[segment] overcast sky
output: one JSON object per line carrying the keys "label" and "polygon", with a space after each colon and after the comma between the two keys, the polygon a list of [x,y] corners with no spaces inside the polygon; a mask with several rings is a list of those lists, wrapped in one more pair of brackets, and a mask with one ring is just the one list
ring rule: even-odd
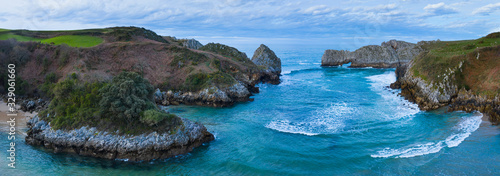
{"label": "overcast sky", "polygon": [[261,0],[250,1],[236,0],[139,0],[103,0],[81,1],[53,0],[32,0],[24,1],[0,0],[0,28],[42,30],[96,28],[119,26],[138,26],[150,29],[162,35],[175,36],[179,38],[196,38],[204,44],[211,41],[229,44],[255,44],[259,43],[282,44],[319,44],[337,46],[335,49],[351,48],[368,44],[379,44],[383,41],[394,39],[416,42],[422,40],[452,40],[477,38],[496,31],[500,31],[500,4],[499,0],[473,1],[440,1],[406,0],[373,1],[369,0],[337,1],[326,0],[310,1],[291,0],[287,1]]}

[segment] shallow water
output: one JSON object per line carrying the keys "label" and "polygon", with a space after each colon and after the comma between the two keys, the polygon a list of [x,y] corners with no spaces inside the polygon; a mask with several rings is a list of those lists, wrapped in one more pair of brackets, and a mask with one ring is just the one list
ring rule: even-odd
{"label": "shallow water", "polygon": [[[353,69],[342,67],[320,68],[319,63],[324,47],[310,47],[272,48],[282,59],[283,69],[282,83],[278,85],[260,84],[260,92],[254,96],[255,102],[241,103],[229,108],[220,108],[185,106],[171,106],[166,109],[183,117],[203,123],[209,131],[216,135],[216,140],[196,149],[192,153],[167,160],[137,163],[103,160],[69,154],[54,154],[41,148],[25,145],[21,136],[17,139],[18,161],[16,169],[7,169],[7,159],[0,159],[1,175],[26,175],[30,174],[55,175],[145,175],[267,175],[271,174],[302,175],[382,175],[500,175],[500,128],[481,119],[482,115],[478,113],[448,112],[444,109],[427,112],[420,111],[417,106],[396,95],[400,92],[386,87],[395,80],[394,69]],[[0,136],[2,150],[7,150],[7,134],[1,131]],[[7,153],[1,152],[0,158],[6,158]]]}

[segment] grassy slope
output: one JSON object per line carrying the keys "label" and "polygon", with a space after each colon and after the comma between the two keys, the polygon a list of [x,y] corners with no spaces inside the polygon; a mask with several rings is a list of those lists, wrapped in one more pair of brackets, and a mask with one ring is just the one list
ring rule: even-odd
{"label": "grassy slope", "polygon": [[99,37],[90,36],[70,35],[61,35],[63,36],[59,36],[47,39],[41,40],[44,43],[53,43],[57,45],[64,44],[66,44],[73,47],[90,47],[95,46],[103,42],[103,39]]}
{"label": "grassy slope", "polygon": [[[44,83],[45,74],[56,73],[59,78],[72,73],[78,73],[86,81],[106,80],[122,71],[131,71],[143,74],[154,86],[164,90],[196,91],[213,86],[224,88],[237,82],[235,78],[240,79],[259,72],[257,66],[247,58],[236,58],[242,53],[231,47],[219,44],[218,47],[229,49],[228,52],[195,50],[185,48],[173,39],[161,42],[162,38],[153,32],[142,28],[128,27],[117,27],[113,28],[80,30],[72,31],[35,31],[17,30],[0,33],[10,33],[35,38],[51,38],[42,40],[42,44],[26,45],[22,51],[27,52],[29,59],[22,61],[27,64],[19,65],[19,75],[29,83],[31,88],[35,88]],[[62,41],[54,39],[64,39],[66,43],[72,44],[67,39],[73,37],[86,39],[89,34],[104,39],[105,43],[91,48],[76,48],[63,45],[46,45],[52,41],[57,44]],[[6,53],[10,57],[18,56],[12,53]]]}
{"label": "grassy slope", "polygon": [[[43,43],[47,43],[49,44],[53,43],[57,45],[64,44],[74,47],[91,47],[103,43],[104,40],[102,38],[88,35],[84,35],[87,33],[96,32],[102,32],[102,30],[95,29],[93,30],[85,30],[63,31],[27,31],[19,30],[13,31],[0,29],[0,40],[15,39],[18,41],[39,41]],[[42,36],[55,36],[53,37],[46,38]],[[69,35],[64,35],[66,34],[71,34]],[[72,34],[77,34],[75,35],[70,35]]]}
{"label": "grassy slope", "polygon": [[448,80],[461,88],[473,91],[481,95],[495,95],[500,93],[500,40],[499,33],[494,33],[485,37],[474,40],[453,41],[429,43],[422,46],[427,52],[421,54],[415,59],[412,69],[413,74],[420,77],[429,83],[437,83]]}
{"label": "grassy slope", "polygon": [[2,33],[4,34],[0,34],[0,40],[16,39],[18,41],[40,41],[43,39],[40,39],[24,36],[14,34],[10,33]]}
{"label": "grassy slope", "polygon": [[[68,38],[77,37],[95,36],[103,39],[107,43],[88,48],[78,48],[65,45],[51,45],[46,42],[58,44],[57,40],[44,39],[40,43],[30,42],[0,41],[0,55],[7,56],[7,61],[0,64],[17,63],[16,70],[19,79],[25,81],[30,90],[26,91],[28,95],[52,97],[62,90],[66,90],[59,99],[59,104],[51,103],[49,110],[54,111],[48,114],[62,114],[62,116],[49,120],[57,128],[66,129],[77,128],[83,125],[93,126],[104,130],[108,129],[112,131],[118,129],[125,134],[138,134],[153,130],[166,132],[173,124],[166,121],[153,128],[144,124],[132,126],[128,123],[107,118],[94,118],[99,116],[96,103],[100,86],[108,84],[112,78],[124,71],[137,72],[155,86],[164,91],[169,90],[196,91],[210,86],[223,87],[230,86],[237,82],[235,78],[247,78],[255,73],[260,73],[257,66],[246,57],[244,62],[239,58],[232,58],[229,53],[187,49],[174,40],[162,42],[162,38],[151,31],[139,28],[110,28],[101,30],[57,31],[38,31],[0,32],[0,34],[9,33],[23,37],[61,39],[68,43]],[[73,85],[62,83],[72,77],[78,78]],[[241,54],[235,48],[232,53]],[[156,119],[158,115],[152,114],[152,119]],[[231,48],[227,46],[217,45],[223,48]]]}

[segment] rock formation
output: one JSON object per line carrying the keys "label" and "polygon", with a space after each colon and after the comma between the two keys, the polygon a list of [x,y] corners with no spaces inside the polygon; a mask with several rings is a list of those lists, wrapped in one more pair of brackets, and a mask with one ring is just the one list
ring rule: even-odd
{"label": "rock formation", "polygon": [[204,46],[198,41],[194,39],[183,39],[185,40],[180,40],[182,41],[182,45],[185,47],[192,49],[198,49]]}
{"label": "rock formation", "polygon": [[52,129],[49,123],[36,116],[28,121],[27,125],[29,129],[25,139],[27,144],[34,145],[41,145],[53,150],[55,153],[64,152],[68,153],[71,152],[84,156],[89,156],[110,159],[121,159],[131,161],[147,161],[155,159],[163,159],[190,152],[195,148],[206,142],[214,140],[214,136],[202,125],[182,118],[182,125],[170,133],[159,134],[155,132],[136,136],[126,135],[118,135],[106,132],[99,131],[95,128],[84,127],[68,131],[56,130]]}
{"label": "rock formation", "polygon": [[438,88],[433,87],[433,85],[427,83],[419,77],[414,76],[410,69],[412,65],[411,61],[409,64],[404,64],[396,68],[397,81],[391,84],[390,88],[401,88],[401,95],[410,101],[418,104],[421,110],[430,110],[439,108],[448,104],[453,96],[458,92],[457,86],[449,82],[441,82],[438,86]]}
{"label": "rock formation", "polygon": [[197,92],[193,92],[173,91],[162,92],[158,89],[156,90],[155,95],[155,99],[156,103],[164,105],[177,105],[181,104],[192,105],[211,106],[218,107],[224,107],[233,105],[236,102],[249,101],[251,94],[247,88],[238,82],[232,86],[225,88],[220,88],[213,86],[206,88]]}
{"label": "rock formation", "polygon": [[351,67],[363,67],[386,68],[393,68],[399,65],[407,63],[424,50],[417,44],[410,43],[402,41],[391,40],[387,42],[383,42],[380,46],[376,45],[370,45],[362,47],[353,52],[348,51],[344,50],[326,50],[322,58],[322,66],[339,66],[351,62]]}
{"label": "rock formation", "polygon": [[411,61],[410,64],[404,64],[396,69],[397,81],[389,86],[394,89],[401,89],[400,95],[404,97],[408,100],[417,104],[421,110],[433,110],[445,106],[449,106],[449,111],[462,110],[467,112],[478,111],[485,113],[493,124],[500,124],[500,97],[488,98],[484,96],[476,95],[470,91],[463,89],[458,90],[458,86],[454,85],[451,81],[443,81],[434,86],[425,82],[425,81],[420,78],[413,75],[410,69],[412,65]]}
{"label": "rock formation", "polygon": [[274,52],[265,45],[261,44],[259,48],[257,48],[251,60],[258,66],[259,66],[263,67],[265,75],[263,82],[269,82],[273,84],[279,84],[279,77],[281,73],[281,62],[280,58],[277,57]]}

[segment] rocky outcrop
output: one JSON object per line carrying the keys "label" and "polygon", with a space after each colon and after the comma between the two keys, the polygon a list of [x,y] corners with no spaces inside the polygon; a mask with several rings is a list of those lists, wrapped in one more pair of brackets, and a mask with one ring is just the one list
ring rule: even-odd
{"label": "rocky outcrop", "polygon": [[49,123],[36,116],[28,121],[27,125],[29,129],[25,141],[31,145],[40,145],[53,150],[55,153],[64,152],[69,152],[76,153],[83,156],[89,156],[108,159],[121,159],[129,161],[147,161],[157,159],[162,159],[172,157],[190,152],[195,148],[206,142],[214,140],[214,136],[202,125],[182,118],[182,125],[169,133],[164,133],[160,134],[155,132],[136,136],[126,135],[118,135],[106,132],[99,131],[95,128],[84,127],[68,131],[56,130],[52,129]]}
{"label": "rocky outcrop", "polygon": [[198,49],[204,46],[198,41],[194,39],[183,39],[185,40],[180,40],[182,41],[182,45],[185,47],[192,49]]}
{"label": "rocky outcrop", "polygon": [[466,91],[465,89],[461,89],[456,97],[450,102],[450,106],[449,111],[461,110],[466,112],[479,111],[485,113],[493,124],[498,125],[500,122],[500,97],[490,98],[483,96],[479,96],[474,94],[470,91]]}
{"label": "rocky outcrop", "polygon": [[429,110],[436,109],[443,106],[448,105],[451,100],[456,94],[458,90],[457,86],[450,81],[445,81],[438,83],[431,83],[429,84],[419,77],[414,76],[410,69],[412,65],[412,61],[408,64],[404,64],[397,68],[396,71],[397,81],[389,86],[392,88],[401,88],[401,95],[407,99],[411,102],[418,104],[421,110]]}
{"label": "rocky outcrop", "polygon": [[34,112],[32,111],[38,112],[42,110],[47,108],[50,102],[47,101],[40,98],[22,99],[22,98],[17,101],[21,100],[20,101],[20,106],[22,111],[29,112]]}
{"label": "rocky outcrop", "polygon": [[421,110],[433,110],[445,106],[449,106],[449,111],[461,110],[466,112],[479,111],[486,114],[491,122],[494,124],[500,124],[500,97],[490,98],[483,96],[476,95],[470,91],[466,91],[465,89],[458,90],[458,86],[452,84],[450,80],[455,79],[452,77],[445,79],[439,83],[427,83],[419,77],[414,76],[410,70],[412,63],[408,64],[404,64],[396,69],[397,81],[389,86],[394,89],[401,89],[400,95],[404,97],[408,100],[417,104]]}
{"label": "rocky outcrop", "polygon": [[[279,78],[281,71],[281,61],[271,49],[264,45],[261,45],[255,52],[250,64],[254,65],[253,71],[245,73],[239,71],[230,65],[227,69],[238,74],[233,74],[235,82],[227,85],[211,85],[198,91],[178,91],[168,90],[164,91],[157,89],[155,93],[155,100],[157,104],[166,105],[177,105],[182,104],[221,107],[225,107],[230,106],[237,102],[252,101],[254,100],[250,96],[254,93],[259,93],[259,88],[254,86],[259,83],[266,83],[279,84],[280,82]],[[225,56],[230,56],[236,59],[240,59],[244,62],[250,61],[247,57],[245,53],[239,51],[235,48],[220,44],[211,43],[204,46],[201,50],[205,50],[215,52]]]}
{"label": "rocky outcrop", "polygon": [[259,48],[257,48],[251,60],[254,63],[258,66],[263,67],[264,71],[264,77],[262,81],[264,82],[268,82],[274,84],[279,84],[280,80],[279,81],[279,77],[281,73],[281,62],[280,58],[277,57],[274,52],[265,45],[261,44]]}
{"label": "rocky outcrop", "polygon": [[322,58],[322,66],[339,66],[344,64],[351,63],[351,67],[363,67],[386,68],[393,68],[399,66],[399,65],[408,63],[410,61],[422,51],[421,45],[405,42],[403,41],[391,40],[387,42],[383,42],[380,46],[376,45],[370,45],[362,47],[353,52],[348,51],[344,50],[326,50]]}
{"label": "rocky outcrop", "polygon": [[170,90],[166,92],[162,92],[158,88],[155,93],[155,99],[156,103],[164,105],[177,105],[181,104],[194,105],[208,106],[221,107],[231,106],[236,102],[249,101],[251,94],[249,90],[239,82],[227,88],[220,88],[213,86],[206,88],[197,92],[187,92],[177,91],[175,92]]}

